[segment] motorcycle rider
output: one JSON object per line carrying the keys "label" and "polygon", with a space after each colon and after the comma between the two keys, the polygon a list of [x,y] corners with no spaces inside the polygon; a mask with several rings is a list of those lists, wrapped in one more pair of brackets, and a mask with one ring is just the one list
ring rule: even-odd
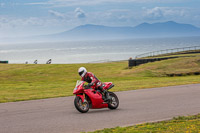
{"label": "motorcycle rider", "polygon": [[84,67],[80,67],[78,70],[79,75],[82,77],[81,81],[85,81],[90,84],[88,84],[89,87],[93,86],[94,88],[99,90],[104,93],[105,97],[105,100],[103,97],[103,99],[105,102],[109,100],[109,94],[104,88],[103,90],[103,85],[101,81],[92,73],[91,72],[87,72],[86,68]]}

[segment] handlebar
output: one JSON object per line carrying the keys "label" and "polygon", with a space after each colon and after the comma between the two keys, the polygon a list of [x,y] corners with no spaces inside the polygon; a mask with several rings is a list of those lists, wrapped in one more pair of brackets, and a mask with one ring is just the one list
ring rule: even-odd
{"label": "handlebar", "polygon": [[86,85],[82,86],[85,88],[83,89],[90,89],[90,86]]}
{"label": "handlebar", "polygon": [[84,89],[93,89],[93,87],[92,86],[88,84],[89,85],[84,85]]}

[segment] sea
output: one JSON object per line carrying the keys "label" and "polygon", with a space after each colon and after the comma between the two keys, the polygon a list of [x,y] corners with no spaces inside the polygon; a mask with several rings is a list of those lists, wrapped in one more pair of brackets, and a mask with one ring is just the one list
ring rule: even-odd
{"label": "sea", "polygon": [[180,48],[185,47],[200,46],[200,36],[198,37],[191,37],[157,38],[145,38],[135,39],[113,40],[109,40],[77,41],[55,42],[32,43],[4,44],[0,44],[0,61],[9,61],[9,64],[25,64],[23,63],[33,64],[36,59],[38,64],[45,64],[50,58],[52,64],[61,64],[84,63],[95,63],[126,60],[130,58],[134,58],[138,55],[149,52],[162,50],[169,49]]}

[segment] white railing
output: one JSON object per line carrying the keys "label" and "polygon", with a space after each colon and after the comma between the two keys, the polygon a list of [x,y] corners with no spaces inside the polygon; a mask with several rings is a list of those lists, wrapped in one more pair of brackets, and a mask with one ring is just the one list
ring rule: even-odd
{"label": "white railing", "polygon": [[142,54],[136,56],[135,58],[150,57],[161,55],[168,54],[172,54],[178,52],[191,51],[200,50],[200,46],[195,46],[191,47],[187,47],[179,48],[170,49],[155,51]]}

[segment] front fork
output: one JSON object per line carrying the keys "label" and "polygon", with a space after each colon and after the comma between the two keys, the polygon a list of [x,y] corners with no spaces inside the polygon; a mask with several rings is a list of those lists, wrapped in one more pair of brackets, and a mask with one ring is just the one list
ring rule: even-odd
{"label": "front fork", "polygon": [[83,98],[82,102],[86,102],[85,95],[85,93],[83,93]]}
{"label": "front fork", "polygon": [[85,94],[85,93],[82,94],[84,95],[77,95],[75,96],[79,96],[84,104],[85,101],[86,103]]}

